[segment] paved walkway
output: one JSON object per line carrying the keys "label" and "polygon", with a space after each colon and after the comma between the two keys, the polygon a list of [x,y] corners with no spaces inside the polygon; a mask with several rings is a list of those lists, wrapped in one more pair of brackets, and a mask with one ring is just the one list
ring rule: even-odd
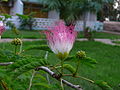
{"label": "paved walkway", "polygon": [[[114,43],[113,43],[111,39],[95,39],[95,41],[101,42],[106,44],[115,45],[119,45]],[[87,39],[76,39],[79,41],[87,41]]]}
{"label": "paved walkway", "polygon": [[[10,42],[14,39],[10,39],[9,38],[5,39],[0,39],[0,42]],[[22,41],[37,41],[42,40],[44,39],[22,39]]]}
{"label": "paved walkway", "polygon": [[[107,39],[95,39],[95,41],[101,42],[106,44],[115,45],[120,45],[120,44],[116,44],[111,41],[113,40]],[[42,40],[44,39],[22,39],[22,41],[37,41]],[[1,39],[0,42],[10,42],[14,39]],[[77,39],[77,41],[87,41],[87,39],[83,39],[85,38],[81,39]],[[120,39],[116,40],[119,41],[120,41]]]}

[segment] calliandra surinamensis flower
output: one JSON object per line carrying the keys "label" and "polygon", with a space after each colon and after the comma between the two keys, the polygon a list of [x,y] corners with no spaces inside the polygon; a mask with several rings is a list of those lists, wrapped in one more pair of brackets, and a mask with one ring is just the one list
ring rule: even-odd
{"label": "calliandra surinamensis flower", "polygon": [[2,33],[6,30],[5,29],[3,22],[0,22],[0,40],[1,38]]}
{"label": "calliandra surinamensis flower", "polygon": [[56,22],[54,26],[50,28],[47,29],[49,30],[44,32],[46,35],[48,42],[49,46],[54,53],[60,58],[58,59],[63,59],[68,56],[69,53],[73,46],[75,39],[77,35],[77,33],[78,32],[74,31],[74,27],[73,25],[67,26],[65,25],[63,21],[60,21]]}

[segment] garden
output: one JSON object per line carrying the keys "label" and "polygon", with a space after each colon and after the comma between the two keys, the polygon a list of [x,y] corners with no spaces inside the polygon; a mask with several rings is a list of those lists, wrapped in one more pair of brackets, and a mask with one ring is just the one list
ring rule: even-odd
{"label": "garden", "polygon": [[[0,38],[1,36],[0,43],[0,90],[120,90],[120,60],[120,35],[118,35],[97,30],[93,30],[89,27],[87,25],[86,17],[84,17],[83,22],[83,31],[79,31],[75,30],[75,24],[77,23],[78,17],[82,14],[77,11],[86,12],[88,8],[91,8],[90,12],[91,11],[99,12],[99,14],[104,2],[107,5],[111,5],[112,0],[103,0],[99,1],[99,0],[94,1],[84,0],[70,0],[66,1],[62,0],[61,1],[57,0],[51,0],[53,1],[45,0],[41,0],[40,2],[45,5],[45,10],[60,10],[60,16],[61,20],[54,21],[51,25],[45,26],[47,28],[43,30],[32,30],[35,25],[33,15],[36,13],[32,13],[28,15],[23,15],[17,14],[18,17],[21,24],[18,29],[15,24],[9,20],[13,16],[6,14],[2,14],[2,17],[0,17]],[[77,6],[83,5],[81,8]],[[90,5],[88,6],[84,4]],[[99,6],[99,8],[95,8]]]}

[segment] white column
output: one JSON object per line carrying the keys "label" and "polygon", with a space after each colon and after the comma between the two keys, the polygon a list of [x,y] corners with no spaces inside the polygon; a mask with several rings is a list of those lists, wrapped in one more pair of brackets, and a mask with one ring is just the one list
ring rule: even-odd
{"label": "white column", "polygon": [[97,17],[96,13],[89,11],[87,12],[86,13],[86,20],[89,21],[97,21]]}
{"label": "white column", "polygon": [[84,13],[84,15],[82,15],[80,16],[80,20],[83,20],[85,14],[85,17],[87,21],[97,21],[97,17],[96,13],[89,11],[88,11]]}
{"label": "white column", "polygon": [[89,20],[92,21],[97,21],[97,14],[93,12],[90,12],[90,15]]}
{"label": "white column", "polygon": [[55,19],[60,19],[60,13],[54,10],[50,11],[48,13],[48,18]]}
{"label": "white column", "polygon": [[10,11],[10,15],[23,14],[23,2],[20,0],[15,0],[14,3],[14,4]]}

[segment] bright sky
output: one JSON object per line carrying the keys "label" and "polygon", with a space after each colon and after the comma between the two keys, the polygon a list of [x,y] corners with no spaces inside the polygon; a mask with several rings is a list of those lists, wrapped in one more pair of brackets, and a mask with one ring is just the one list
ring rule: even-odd
{"label": "bright sky", "polygon": [[114,8],[117,8],[118,7],[118,3],[115,3]]}

